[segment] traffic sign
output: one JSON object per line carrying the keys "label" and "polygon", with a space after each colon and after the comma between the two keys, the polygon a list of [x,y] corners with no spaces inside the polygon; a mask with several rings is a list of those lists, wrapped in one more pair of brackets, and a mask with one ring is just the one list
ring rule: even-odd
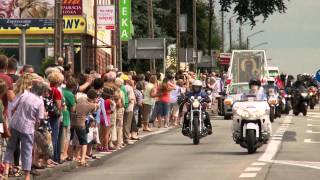
{"label": "traffic sign", "polygon": [[320,81],[320,71],[319,69],[316,73],[316,79],[319,83]]}

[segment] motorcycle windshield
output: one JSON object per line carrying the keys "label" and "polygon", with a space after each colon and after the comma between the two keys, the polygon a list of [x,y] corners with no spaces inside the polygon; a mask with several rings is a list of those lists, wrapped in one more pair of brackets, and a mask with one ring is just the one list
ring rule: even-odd
{"label": "motorcycle windshield", "polygon": [[231,68],[232,80],[233,83],[249,82],[252,79],[260,79],[264,77],[265,77],[265,69],[266,59],[264,51],[235,51],[233,52]]}

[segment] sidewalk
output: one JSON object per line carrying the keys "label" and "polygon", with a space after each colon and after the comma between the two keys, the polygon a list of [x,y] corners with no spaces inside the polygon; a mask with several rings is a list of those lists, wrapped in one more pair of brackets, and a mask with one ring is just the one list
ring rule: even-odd
{"label": "sidewalk", "polygon": [[[120,153],[130,148],[135,144],[141,141],[150,136],[161,134],[169,131],[176,128],[174,127],[170,127],[168,128],[150,128],[154,131],[152,132],[140,132],[139,137],[142,139],[138,141],[129,141],[129,145],[125,147],[124,148],[109,154],[96,152],[94,155],[98,158],[97,159],[93,159],[87,160],[89,167],[96,166],[97,166],[102,162],[113,155]],[[36,171],[40,172],[40,176],[35,176],[31,179],[44,179],[49,178],[55,174],[58,173],[65,172],[69,172],[78,168],[87,168],[85,167],[79,167],[77,163],[78,162],[72,161],[71,162],[67,162],[58,166],[54,168],[49,168],[42,170],[38,170]],[[20,180],[24,178],[25,177],[19,177],[17,178],[13,177],[8,178],[11,180]]]}

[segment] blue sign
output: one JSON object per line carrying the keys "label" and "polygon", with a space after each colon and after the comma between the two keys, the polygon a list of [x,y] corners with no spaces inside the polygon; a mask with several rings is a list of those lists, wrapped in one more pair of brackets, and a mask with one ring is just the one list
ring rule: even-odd
{"label": "blue sign", "polygon": [[0,19],[0,27],[6,27],[4,28],[15,27],[26,27],[24,28],[33,27],[53,27],[54,25],[54,19]]}
{"label": "blue sign", "polygon": [[316,79],[319,83],[320,81],[320,71],[319,69],[316,73]]}

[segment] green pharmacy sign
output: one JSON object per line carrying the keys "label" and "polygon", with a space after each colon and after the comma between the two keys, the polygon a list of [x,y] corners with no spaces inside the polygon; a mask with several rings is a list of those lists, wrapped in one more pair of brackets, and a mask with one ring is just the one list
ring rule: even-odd
{"label": "green pharmacy sign", "polygon": [[120,37],[121,41],[128,41],[130,38],[131,40],[131,27],[132,29],[131,22],[131,0],[120,0],[120,20]]}

